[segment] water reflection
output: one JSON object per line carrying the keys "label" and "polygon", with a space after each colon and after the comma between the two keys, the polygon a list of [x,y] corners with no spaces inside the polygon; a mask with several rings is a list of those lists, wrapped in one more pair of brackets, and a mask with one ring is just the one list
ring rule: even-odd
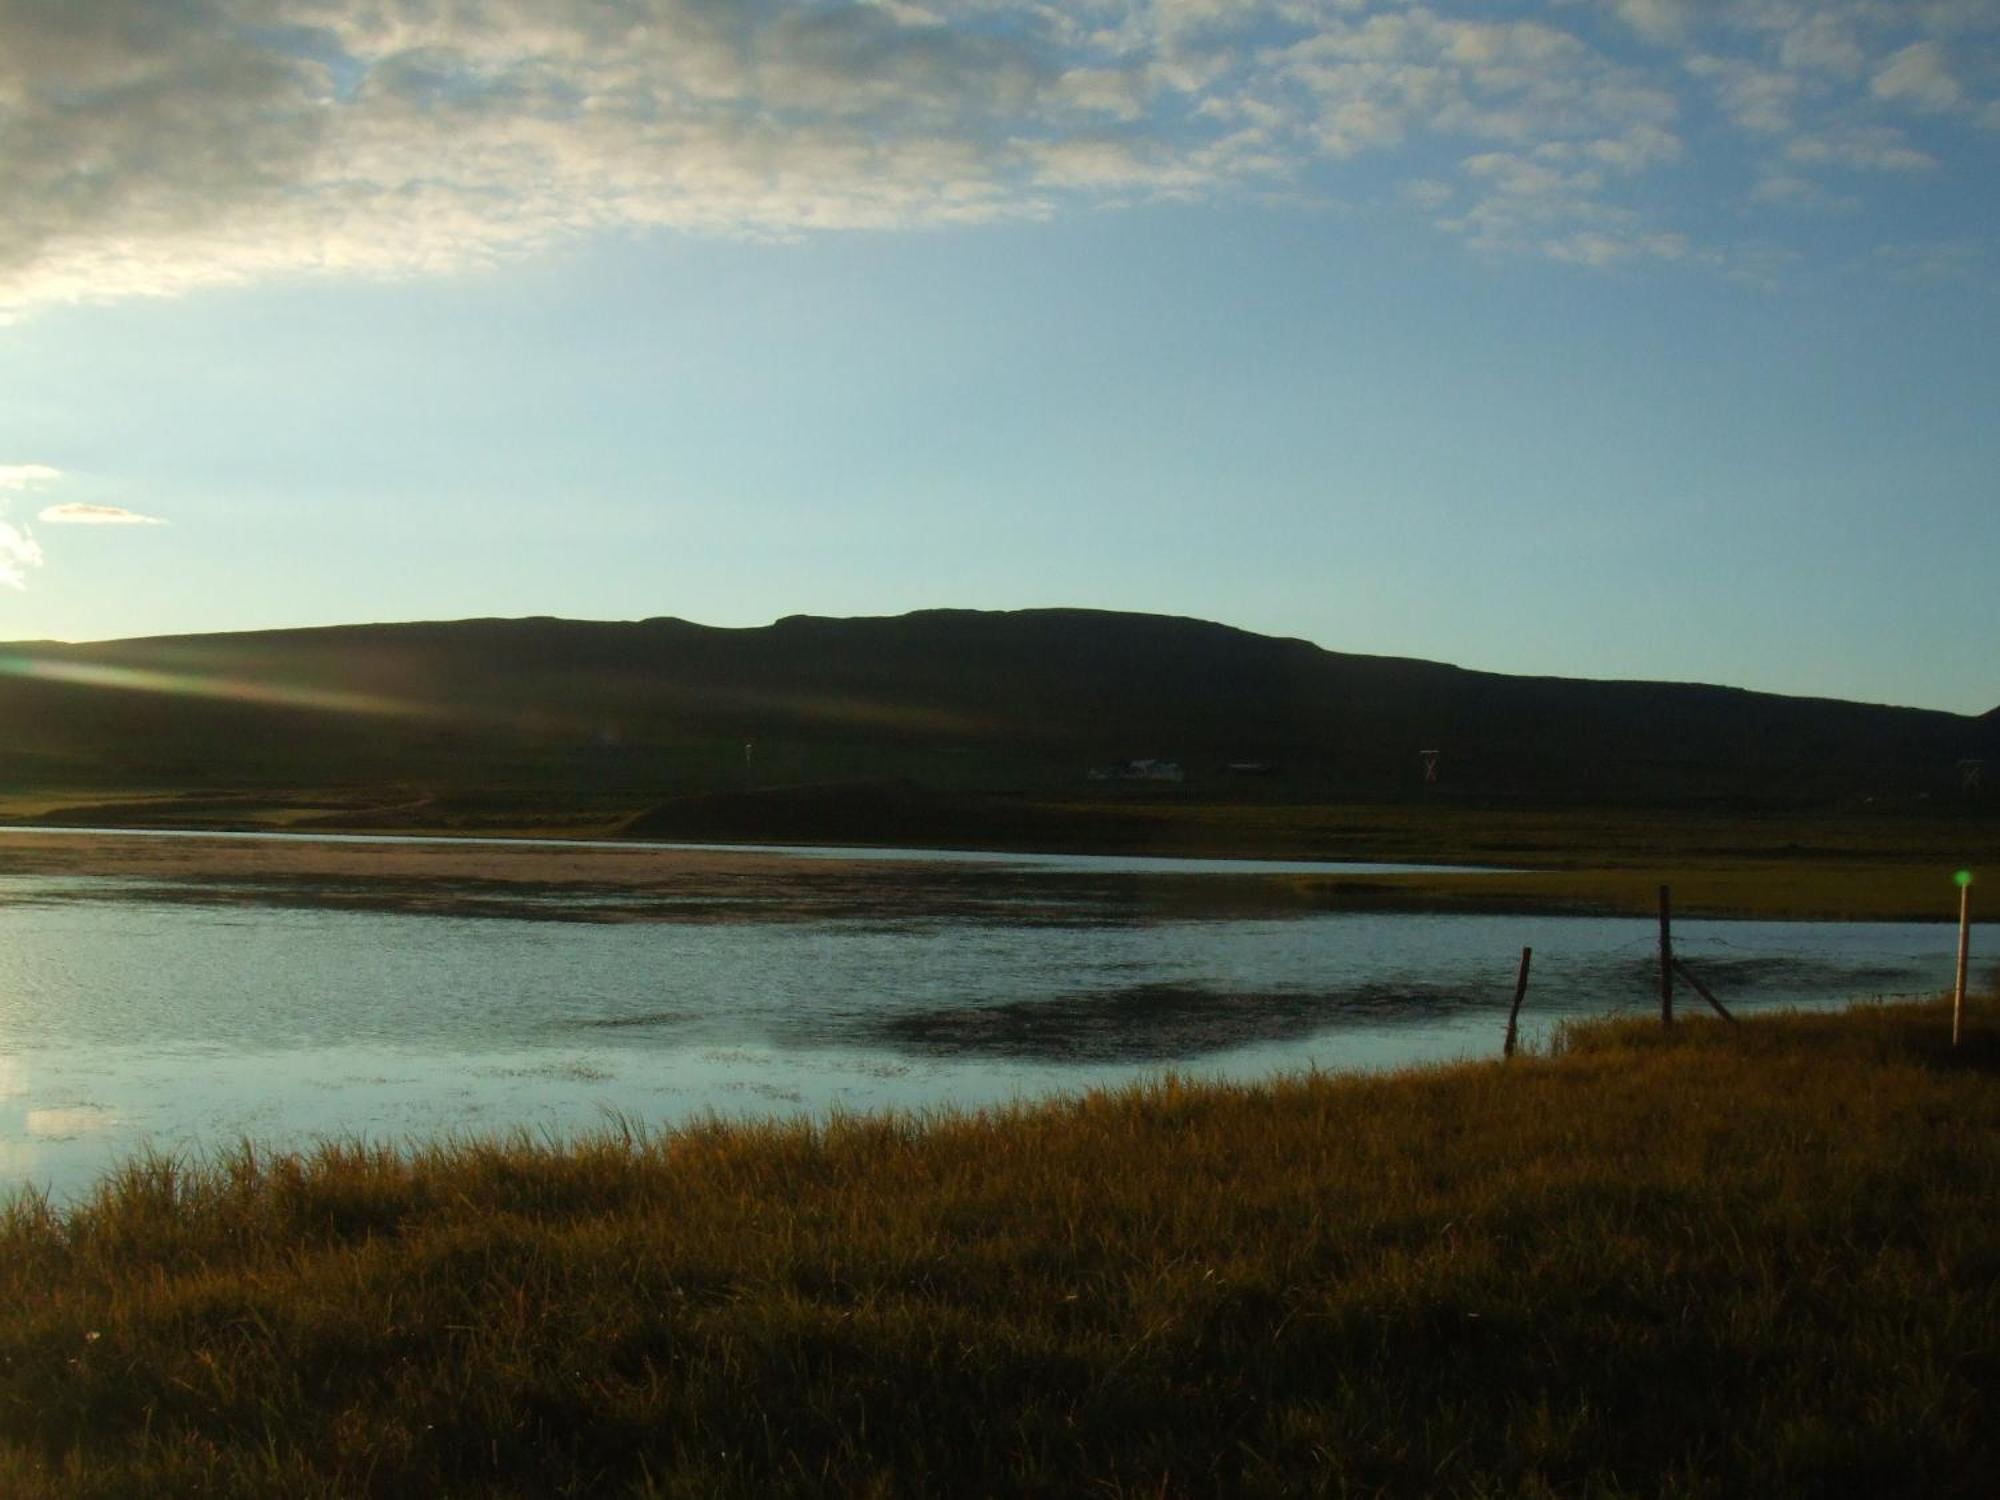
{"label": "water reflection", "polygon": [[1062,1060],[1078,1063],[1114,1061],[1184,1061],[1253,1044],[1306,1038],[1339,1025],[1389,1015],[1399,1024],[1420,1024],[1467,1002],[1465,992],[1445,987],[1372,983],[1326,993],[1219,991],[1183,985],[1148,984],[981,1007],[954,1007],[908,1012],[882,1020],[875,1034],[891,1049],[927,1055]]}

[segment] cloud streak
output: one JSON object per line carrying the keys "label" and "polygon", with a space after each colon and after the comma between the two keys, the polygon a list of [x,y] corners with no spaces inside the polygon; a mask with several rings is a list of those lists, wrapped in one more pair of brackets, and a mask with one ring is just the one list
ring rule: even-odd
{"label": "cloud streak", "polygon": [[105,526],[154,526],[167,524],[164,520],[116,506],[88,503],[66,503],[47,507],[39,512],[38,519],[44,523],[55,524]]}
{"label": "cloud streak", "polygon": [[[0,0],[0,311],[309,273],[413,275],[465,269],[615,229],[776,236],[1026,219],[1145,197],[1199,197],[1252,189],[1373,194],[1421,213],[1480,250],[1604,262],[1687,242],[1668,186],[1716,157],[1745,181],[1786,179],[1836,197],[1849,174],[1990,168],[2000,5],[1991,0],[1823,0],[1551,0],[1541,7],[1375,0],[550,0],[91,0]],[[1777,214],[1810,194],[1749,196],[1746,209]]]}

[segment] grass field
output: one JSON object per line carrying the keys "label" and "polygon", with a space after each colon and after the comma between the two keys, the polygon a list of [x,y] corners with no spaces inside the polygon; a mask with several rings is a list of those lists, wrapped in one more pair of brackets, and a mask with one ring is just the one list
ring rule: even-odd
{"label": "grass field", "polygon": [[245,1150],[205,1167],[142,1161],[68,1214],[20,1199],[0,1223],[0,1492],[11,1497],[185,1495],[1985,1495],[2000,1456],[1989,1405],[2000,1362],[2000,1028],[1989,996],[1955,1052],[1941,1007],[1883,1007],[1719,1025],[1594,1024],[1566,1032],[1553,1055],[1376,1078],[1305,1078],[1254,1088],[1160,1084],[991,1115],[693,1129],[567,1145],[446,1143],[412,1157],[350,1144],[302,1160]]}

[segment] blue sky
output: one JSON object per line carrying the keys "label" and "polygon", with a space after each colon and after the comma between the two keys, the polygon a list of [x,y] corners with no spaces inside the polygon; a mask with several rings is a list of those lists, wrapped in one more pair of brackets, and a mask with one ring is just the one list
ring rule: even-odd
{"label": "blue sky", "polygon": [[2000,4],[1990,0],[1621,0],[1431,6],[1337,0],[904,4],[441,0],[0,0],[0,639],[104,637],[368,620],[536,614],[760,624],[780,615],[1071,604],[1192,614],[1323,644],[1525,673],[1690,679],[1979,712],[2000,703],[1994,576],[2000,525]]}

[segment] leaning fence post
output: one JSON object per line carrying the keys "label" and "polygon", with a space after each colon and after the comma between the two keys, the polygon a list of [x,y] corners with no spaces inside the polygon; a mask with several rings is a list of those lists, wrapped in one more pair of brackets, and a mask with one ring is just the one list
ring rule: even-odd
{"label": "leaning fence post", "polygon": [[1659,966],[1661,1017],[1663,1026],[1671,1027],[1673,1023],[1673,964],[1671,934],[1671,910],[1670,887],[1663,883],[1659,888]]}
{"label": "leaning fence post", "polygon": [[1700,979],[1690,970],[1686,964],[1676,958],[1673,962],[1676,970],[1717,1013],[1733,1025],[1740,1024]]}
{"label": "leaning fence post", "polygon": [[1517,1018],[1522,1006],[1528,982],[1532,948],[1525,945],[1522,950],[1517,976],[1516,985],[1508,1020],[1502,1056],[1510,1058],[1515,1054],[1517,1042]]}

